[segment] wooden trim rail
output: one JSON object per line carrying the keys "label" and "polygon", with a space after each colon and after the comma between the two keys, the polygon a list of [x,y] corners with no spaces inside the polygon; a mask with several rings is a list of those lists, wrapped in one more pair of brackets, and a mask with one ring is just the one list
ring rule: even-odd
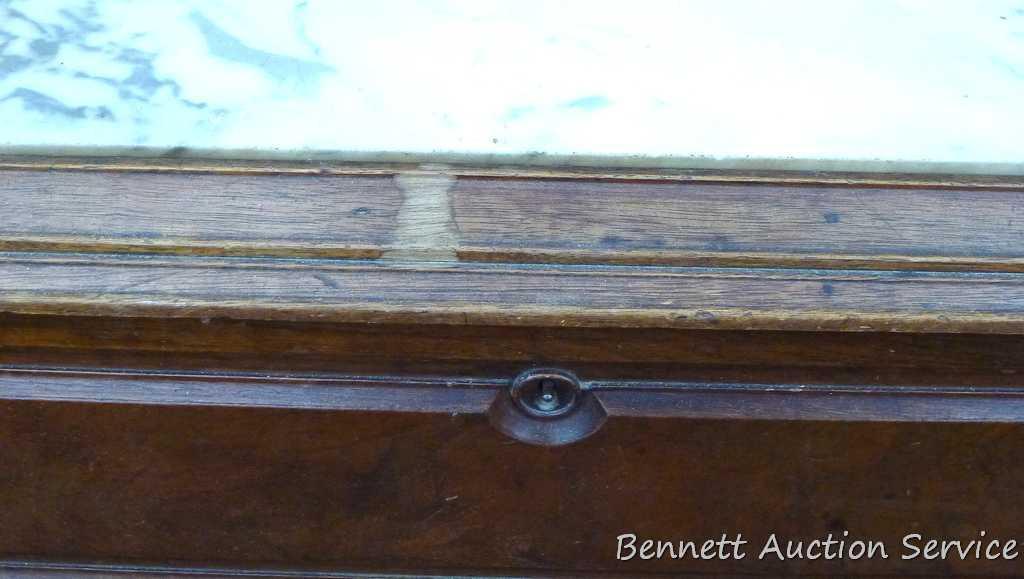
{"label": "wooden trim rail", "polygon": [[0,313],[102,316],[257,319],[347,322],[564,327],[569,326],[763,330],[1024,333],[1024,275],[1013,273],[966,273],[586,266],[286,260],[10,253],[0,255]]}
{"label": "wooden trim rail", "polygon": [[148,161],[0,160],[0,192],[6,215],[0,226],[0,250],[355,259],[386,259],[736,267],[779,267],[1024,272],[1023,179],[1019,177],[803,173],[697,172],[630,173],[429,166],[370,166]]}
{"label": "wooden trim rail", "polygon": [[[486,414],[497,394],[509,386],[509,380],[448,377],[411,379],[382,376],[364,377],[314,378],[169,374],[129,372],[85,372],[0,369],[0,399],[175,406],[233,406],[254,408],[466,414]],[[595,394],[610,417],[839,421],[1024,423],[1024,389],[960,386],[918,387],[830,384],[803,384],[697,383],[655,381],[595,380],[583,383],[584,390]]]}

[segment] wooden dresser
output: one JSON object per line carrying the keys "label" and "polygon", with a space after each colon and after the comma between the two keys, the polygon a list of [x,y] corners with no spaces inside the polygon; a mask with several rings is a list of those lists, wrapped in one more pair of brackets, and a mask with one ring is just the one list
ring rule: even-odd
{"label": "wooden dresser", "polygon": [[[7,577],[240,574],[250,576],[500,575],[1011,575],[1024,574],[1024,558],[985,557],[990,541],[1024,540],[1024,179],[1011,177],[783,172],[624,170],[34,157],[0,159],[0,569]],[[931,540],[983,541],[981,556],[925,557]],[[803,549],[801,556],[760,555],[771,539]],[[883,545],[888,557],[855,557],[857,542]],[[831,536],[838,557],[813,556]]]}

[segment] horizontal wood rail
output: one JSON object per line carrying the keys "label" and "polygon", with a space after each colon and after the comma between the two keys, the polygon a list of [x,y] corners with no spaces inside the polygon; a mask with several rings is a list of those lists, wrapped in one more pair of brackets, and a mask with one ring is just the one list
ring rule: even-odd
{"label": "horizontal wood rail", "polygon": [[157,257],[12,253],[0,255],[0,313],[134,317],[219,318],[269,320],[517,326],[681,328],[763,330],[1024,333],[1024,274],[689,268],[380,262]]}
{"label": "horizontal wood rail", "polygon": [[[0,560],[0,573],[7,579],[37,579],[54,578],[59,579],[85,577],[93,579],[119,579],[125,577],[137,577],[157,579],[184,579],[238,577],[265,579],[471,579],[475,578],[508,579],[578,577],[578,574],[553,572],[533,573],[504,573],[482,570],[475,572],[465,570],[451,571],[380,572],[351,569],[337,570],[298,569],[277,566],[267,567],[250,566],[246,567],[179,566],[163,564],[65,562],[24,559]],[[623,575],[606,573],[599,576],[609,579],[628,577]],[[698,579],[712,576],[687,574]]]}
{"label": "horizontal wood rail", "polygon": [[356,259],[388,258],[466,261],[738,267],[776,267],[1024,272],[1024,229],[1018,216],[1024,213],[1024,179],[1015,177],[703,171],[649,172],[386,165],[332,165],[154,160],[57,160],[0,158],[0,192],[6,215],[0,226],[0,250]]}
{"label": "horizontal wood rail", "polygon": [[[231,406],[257,408],[467,414],[486,414],[498,394],[510,386],[511,378],[484,379],[441,377],[412,379],[385,376],[321,378],[142,373],[138,372],[93,372],[0,368],[0,399],[178,406]],[[584,390],[596,396],[610,417],[655,417],[660,418],[839,421],[1024,423],[1024,389],[965,386],[917,387],[834,384],[804,384],[696,383],[655,381],[591,380],[583,382]]]}

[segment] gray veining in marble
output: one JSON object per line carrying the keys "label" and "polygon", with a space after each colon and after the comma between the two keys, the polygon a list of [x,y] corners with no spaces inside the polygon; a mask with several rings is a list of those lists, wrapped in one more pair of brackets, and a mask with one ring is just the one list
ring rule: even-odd
{"label": "gray veining in marble", "polygon": [[763,2],[752,0],[651,1],[628,4],[617,1],[378,0],[370,3],[319,0],[0,0],[0,151],[367,159],[417,159],[687,167],[797,168],[1024,173],[1024,3],[1020,0],[855,0]]}

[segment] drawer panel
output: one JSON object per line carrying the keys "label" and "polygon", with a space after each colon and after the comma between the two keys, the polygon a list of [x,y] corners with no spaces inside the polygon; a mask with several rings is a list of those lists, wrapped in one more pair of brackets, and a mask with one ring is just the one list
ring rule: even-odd
{"label": "drawer panel", "polygon": [[[751,573],[1015,573],[1015,561],[901,560],[901,538],[908,533],[969,540],[984,529],[990,537],[1014,538],[1024,532],[1018,485],[1024,474],[1021,425],[828,422],[612,417],[594,436],[569,446],[545,447],[521,444],[498,433],[483,415],[321,411],[292,409],[156,406],[3,400],[0,405],[0,502],[3,506],[0,552],[4,558],[131,563],[156,562],[203,566],[490,572],[577,571]],[[739,533],[748,541],[745,560],[617,559],[617,536],[634,532],[640,539],[694,540]],[[852,538],[884,541],[890,558],[865,560],[757,559],[759,549],[773,532],[781,540],[811,540],[845,532]]]}

